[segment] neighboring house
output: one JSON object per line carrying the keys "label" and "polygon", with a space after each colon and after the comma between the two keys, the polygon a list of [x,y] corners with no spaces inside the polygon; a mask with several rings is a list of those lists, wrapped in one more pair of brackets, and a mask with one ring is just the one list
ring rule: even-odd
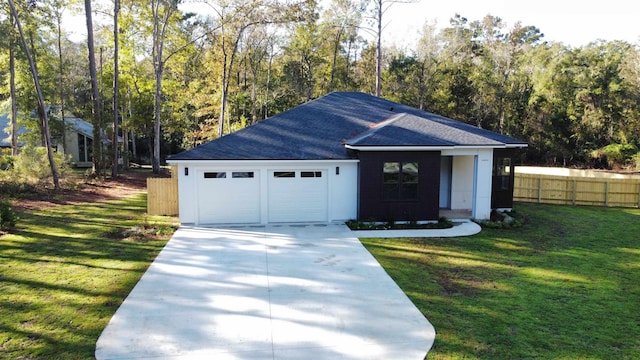
{"label": "neighboring house", "polygon": [[[12,146],[11,127],[11,120],[8,114],[0,114],[0,148],[4,149],[8,148],[9,150]],[[19,136],[23,134],[27,131],[23,126],[19,126],[17,132]],[[21,146],[24,144],[20,141],[17,146]]]}
{"label": "neighboring house", "polygon": [[[62,153],[66,150],[67,155],[70,157],[70,163],[77,167],[92,167],[92,161],[93,125],[81,118],[65,116],[65,120],[64,125],[66,129],[65,138],[66,145],[63,149],[62,142],[62,136],[52,136],[52,144],[57,152]],[[0,129],[1,133],[0,142],[0,147],[7,148],[11,148],[10,121],[8,114],[0,114]],[[28,132],[28,130],[21,126],[18,131],[19,136]],[[49,121],[60,123],[60,119],[56,117],[50,117]],[[104,138],[103,145],[111,145],[111,140]],[[23,146],[24,142],[20,141],[18,146]],[[119,142],[123,141],[119,137]]]}
{"label": "neighboring house", "polygon": [[437,220],[442,209],[464,211],[474,218],[488,219],[493,208],[512,208],[513,178],[511,159],[515,149],[527,146],[526,142],[364,93],[335,92],[274,116],[249,127],[170,157],[168,162],[178,166],[179,214],[181,223],[199,225],[228,223],[255,224],[294,222],[328,222],[352,219],[390,221]]}
{"label": "neighboring house", "polygon": [[[62,139],[58,139],[57,150],[58,152],[62,152],[66,150],[66,154],[70,157],[70,162],[77,167],[91,167],[93,159],[92,155],[93,137],[93,125],[79,118],[73,117],[65,117],[65,125],[66,129],[65,140],[65,149],[62,148]],[[102,142],[106,145],[111,143],[111,141],[105,138]],[[55,121],[60,121],[56,119]]]}

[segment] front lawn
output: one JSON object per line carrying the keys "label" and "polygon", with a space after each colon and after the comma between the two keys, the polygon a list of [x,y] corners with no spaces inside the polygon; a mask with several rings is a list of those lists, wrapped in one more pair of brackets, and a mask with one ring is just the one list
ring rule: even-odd
{"label": "front lawn", "polygon": [[[11,233],[0,236],[0,359],[93,359],[97,339],[111,317],[167,241],[174,226],[171,218],[159,218],[145,217],[146,205],[145,193],[108,201],[48,207],[38,210],[24,210],[19,213],[18,228]],[[160,229],[160,237],[149,233],[150,228]]]}
{"label": "front lawn", "polygon": [[555,359],[640,359],[640,209],[628,209],[518,204],[515,209],[529,216],[530,223],[521,228],[508,230],[486,229],[473,237],[441,239],[360,239],[435,327],[437,334],[429,359],[519,359],[532,358]]}

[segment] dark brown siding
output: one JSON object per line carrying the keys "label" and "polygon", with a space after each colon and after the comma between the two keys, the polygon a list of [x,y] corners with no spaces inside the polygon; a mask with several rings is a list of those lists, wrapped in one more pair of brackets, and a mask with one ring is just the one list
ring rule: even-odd
{"label": "dark brown siding", "polygon": [[[359,152],[358,156],[360,160],[359,169],[359,180],[360,186],[358,219],[364,221],[372,220],[381,221],[401,221],[436,220],[439,216],[440,160],[440,151],[433,152]],[[417,200],[383,200],[383,166],[384,162],[418,162],[419,187]]]}
{"label": "dark brown siding", "polygon": [[[500,208],[513,208],[514,168],[514,161],[515,150],[511,149],[494,149],[493,156],[492,196],[491,201],[491,206],[493,209]],[[509,176],[502,176],[498,171],[499,166],[505,158],[509,158],[511,163]]]}

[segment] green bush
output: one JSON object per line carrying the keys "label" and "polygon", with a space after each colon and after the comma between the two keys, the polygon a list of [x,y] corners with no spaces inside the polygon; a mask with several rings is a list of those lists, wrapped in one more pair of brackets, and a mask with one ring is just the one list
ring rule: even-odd
{"label": "green bush", "polygon": [[632,156],[632,165],[633,165],[635,169],[640,169],[640,151]]}
{"label": "green bush", "polygon": [[0,230],[5,231],[11,230],[11,229],[15,228],[18,218],[8,202],[4,201],[0,201]]}
{"label": "green bush", "polygon": [[[0,171],[0,184],[5,192],[12,192],[29,190],[35,188],[42,188],[49,184],[51,180],[51,171],[46,149],[43,147],[36,147],[26,146],[20,149],[19,155],[11,158],[6,169]],[[53,157],[61,177],[63,176],[67,169],[64,155],[56,153]]]}
{"label": "green bush", "polygon": [[14,164],[15,159],[12,155],[8,154],[2,154],[4,155],[0,155],[0,170],[7,170],[13,167],[13,162]]}
{"label": "green bush", "polygon": [[453,223],[445,217],[440,217],[437,222],[429,222],[423,223],[415,221],[401,222],[394,221],[380,222],[373,220],[366,221],[350,220],[344,223],[352,230],[388,230],[392,229],[396,230],[407,229],[445,229],[453,227]]}
{"label": "green bush", "polygon": [[481,226],[482,228],[502,229],[520,228],[528,222],[527,218],[521,214],[513,210],[509,211],[502,211],[492,210],[491,215],[489,220],[482,220],[474,219],[472,220]]}
{"label": "green bush", "polygon": [[633,144],[622,143],[624,144],[610,144],[601,148],[591,151],[591,157],[594,159],[605,161],[610,168],[621,167],[632,161],[638,150]]}

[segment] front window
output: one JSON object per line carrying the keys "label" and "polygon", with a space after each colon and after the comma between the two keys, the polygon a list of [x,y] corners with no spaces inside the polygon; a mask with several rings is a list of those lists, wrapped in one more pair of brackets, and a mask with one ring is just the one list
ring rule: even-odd
{"label": "front window", "polygon": [[293,171],[275,171],[272,175],[276,178],[294,178],[296,173]]}
{"label": "front window", "polygon": [[383,166],[383,200],[414,200],[418,199],[418,182],[419,184],[418,162],[385,162]]}
{"label": "front window", "polygon": [[85,135],[79,133],[77,134],[78,142],[78,162],[88,162],[92,161],[92,139],[85,136]]}
{"label": "front window", "polygon": [[85,139],[84,135],[83,135],[79,133],[77,135],[78,140],[79,158],[78,160],[81,162],[86,162],[87,160],[86,146]]}
{"label": "front window", "polygon": [[226,172],[205,172],[204,174],[204,178],[209,179],[213,179],[226,178]]}
{"label": "front window", "polygon": [[232,178],[254,178],[254,172],[232,172]]}

